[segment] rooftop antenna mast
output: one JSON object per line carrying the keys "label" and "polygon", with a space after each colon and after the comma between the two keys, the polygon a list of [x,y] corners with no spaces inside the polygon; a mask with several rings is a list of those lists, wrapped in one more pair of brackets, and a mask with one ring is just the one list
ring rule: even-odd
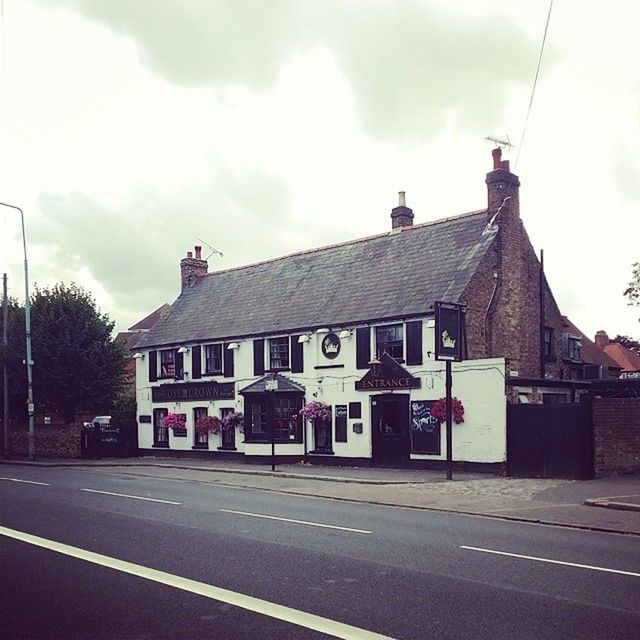
{"label": "rooftop antenna mast", "polygon": [[502,137],[493,136],[489,136],[485,137],[485,140],[492,142],[500,148],[509,150],[515,146],[511,143],[508,135],[506,135]]}
{"label": "rooftop antenna mast", "polygon": [[196,238],[197,240],[208,247],[211,251],[211,253],[204,260],[208,260],[212,255],[217,254],[221,257],[224,257],[223,253],[212,246],[203,240],[199,238]]}

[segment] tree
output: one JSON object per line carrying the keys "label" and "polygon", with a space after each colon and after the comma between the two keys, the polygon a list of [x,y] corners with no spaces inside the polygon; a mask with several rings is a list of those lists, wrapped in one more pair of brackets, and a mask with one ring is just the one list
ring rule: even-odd
{"label": "tree", "polygon": [[98,310],[91,295],[75,284],[66,287],[62,282],[51,289],[36,289],[31,305],[33,357],[34,393],[36,404],[45,411],[55,410],[61,413],[67,422],[73,422],[78,409],[92,409],[98,412],[108,411],[124,385],[127,353],[123,344],[112,337],[114,323]]}
{"label": "tree", "polygon": [[634,339],[629,336],[623,335],[616,335],[612,341],[621,345],[627,348],[638,355],[640,355],[640,342]]}
{"label": "tree", "polygon": [[629,305],[640,306],[640,262],[635,262],[632,267],[632,278],[628,286],[623,295],[628,297]]}
{"label": "tree", "polygon": [[[9,400],[9,415],[15,420],[27,420],[27,381],[25,361],[26,356],[25,343],[25,333],[24,310],[15,299],[9,298],[8,303],[7,347],[6,351],[0,340],[0,371],[6,362],[7,369]],[[0,382],[0,404],[3,404],[3,386]]]}

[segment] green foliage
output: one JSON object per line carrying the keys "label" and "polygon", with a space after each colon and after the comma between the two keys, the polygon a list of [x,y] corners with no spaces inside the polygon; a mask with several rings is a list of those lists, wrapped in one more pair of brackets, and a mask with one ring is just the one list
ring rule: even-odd
{"label": "green foliage", "polygon": [[135,397],[128,395],[121,395],[115,402],[111,411],[111,425],[118,428],[135,430],[137,427],[137,407]]}
{"label": "green foliage", "polygon": [[[9,414],[14,420],[27,421],[27,385],[26,368],[24,362],[26,358],[25,337],[24,310],[15,299],[9,298],[8,306],[7,347],[5,348],[0,339],[0,370],[6,364],[7,369],[9,400]],[[3,404],[3,387],[0,382],[0,405]],[[0,311],[0,328],[3,324],[3,315]]]}
{"label": "green foliage", "polygon": [[[73,282],[70,286],[59,284],[50,289],[37,289],[31,298],[31,321],[34,398],[38,412],[58,411],[68,423],[73,422],[76,410],[84,409],[102,413],[109,411],[125,384],[125,367],[128,356],[126,346],[112,337],[114,323],[98,310],[91,295]],[[26,398],[24,310],[14,302],[9,327],[12,332],[7,360],[11,368],[10,378],[14,386]]]}
{"label": "green foliage", "polygon": [[632,267],[632,278],[628,286],[623,295],[627,297],[629,305],[640,306],[640,262],[635,262]]}
{"label": "green foliage", "polygon": [[640,355],[640,341],[635,340],[629,336],[623,335],[616,335],[612,341],[622,345],[638,355]]}

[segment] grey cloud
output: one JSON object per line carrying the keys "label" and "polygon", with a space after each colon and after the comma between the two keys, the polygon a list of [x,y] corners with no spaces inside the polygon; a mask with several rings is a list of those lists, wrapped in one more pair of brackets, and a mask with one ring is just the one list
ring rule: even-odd
{"label": "grey cloud", "polygon": [[637,154],[632,151],[631,147],[627,145],[619,144],[616,150],[616,154],[613,163],[613,175],[618,187],[623,194],[628,197],[635,200],[640,200],[640,165],[637,159]]}
{"label": "grey cloud", "polygon": [[[46,269],[60,279],[77,280],[77,272],[84,264],[113,298],[120,315],[141,317],[163,303],[174,299],[179,291],[179,260],[201,239],[224,253],[224,259],[214,255],[210,260],[210,269],[224,268],[288,252],[280,233],[291,227],[291,195],[281,179],[259,173],[250,173],[241,177],[227,171],[216,171],[210,184],[167,196],[140,189],[126,202],[114,205],[84,194],[42,194],[38,202],[39,217],[34,220],[30,238],[31,245],[46,249],[51,257]],[[46,279],[47,273],[35,271],[34,278]]]}
{"label": "grey cloud", "polygon": [[353,89],[363,124],[370,133],[381,138],[399,137],[418,141],[437,133],[450,113],[460,127],[486,133],[500,121],[506,92],[512,83],[530,83],[539,46],[499,15],[481,19],[452,19],[425,2],[341,1],[312,2],[305,0],[235,0],[231,2],[150,1],[56,0],[56,5],[65,2],[89,19],[108,25],[114,32],[125,34],[137,42],[142,60],[155,72],[175,84],[193,86],[212,85],[221,86],[242,84],[259,90],[273,86],[283,65],[295,52],[321,45],[330,46]]}

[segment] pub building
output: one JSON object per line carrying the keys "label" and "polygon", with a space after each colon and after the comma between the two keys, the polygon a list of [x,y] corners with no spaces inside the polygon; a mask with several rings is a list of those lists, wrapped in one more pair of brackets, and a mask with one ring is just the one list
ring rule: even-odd
{"label": "pub building", "polygon": [[[436,340],[434,306],[437,301],[460,304],[464,310],[463,361],[453,363],[453,395],[464,405],[464,422],[453,425],[453,461],[466,468],[501,470],[506,458],[506,410],[505,377],[519,369],[522,376],[537,374],[541,339],[540,322],[531,322],[531,300],[539,297],[538,263],[519,216],[519,181],[494,149],[494,168],[487,176],[488,208],[417,225],[401,191],[399,205],[392,209],[390,232],[240,267],[210,272],[199,247],[180,261],[182,291],[167,314],[143,335],[136,348],[136,381],[139,445],[142,452],[231,457],[259,461],[270,455],[272,436],[279,461],[308,460],[313,463],[379,464],[442,467],[447,449],[445,425],[431,415],[432,403],[445,396],[445,363],[434,358]],[[243,414],[242,423],[219,433],[197,434],[195,424],[202,415],[222,417],[234,412]],[[331,421],[304,421],[299,411],[309,402],[323,402],[331,408]],[[544,281],[547,296],[545,321],[561,340],[561,316]],[[184,429],[165,428],[163,418],[170,413],[184,416]],[[546,364],[550,376],[559,363],[549,360]],[[455,340],[443,332],[442,339],[453,345]]]}

